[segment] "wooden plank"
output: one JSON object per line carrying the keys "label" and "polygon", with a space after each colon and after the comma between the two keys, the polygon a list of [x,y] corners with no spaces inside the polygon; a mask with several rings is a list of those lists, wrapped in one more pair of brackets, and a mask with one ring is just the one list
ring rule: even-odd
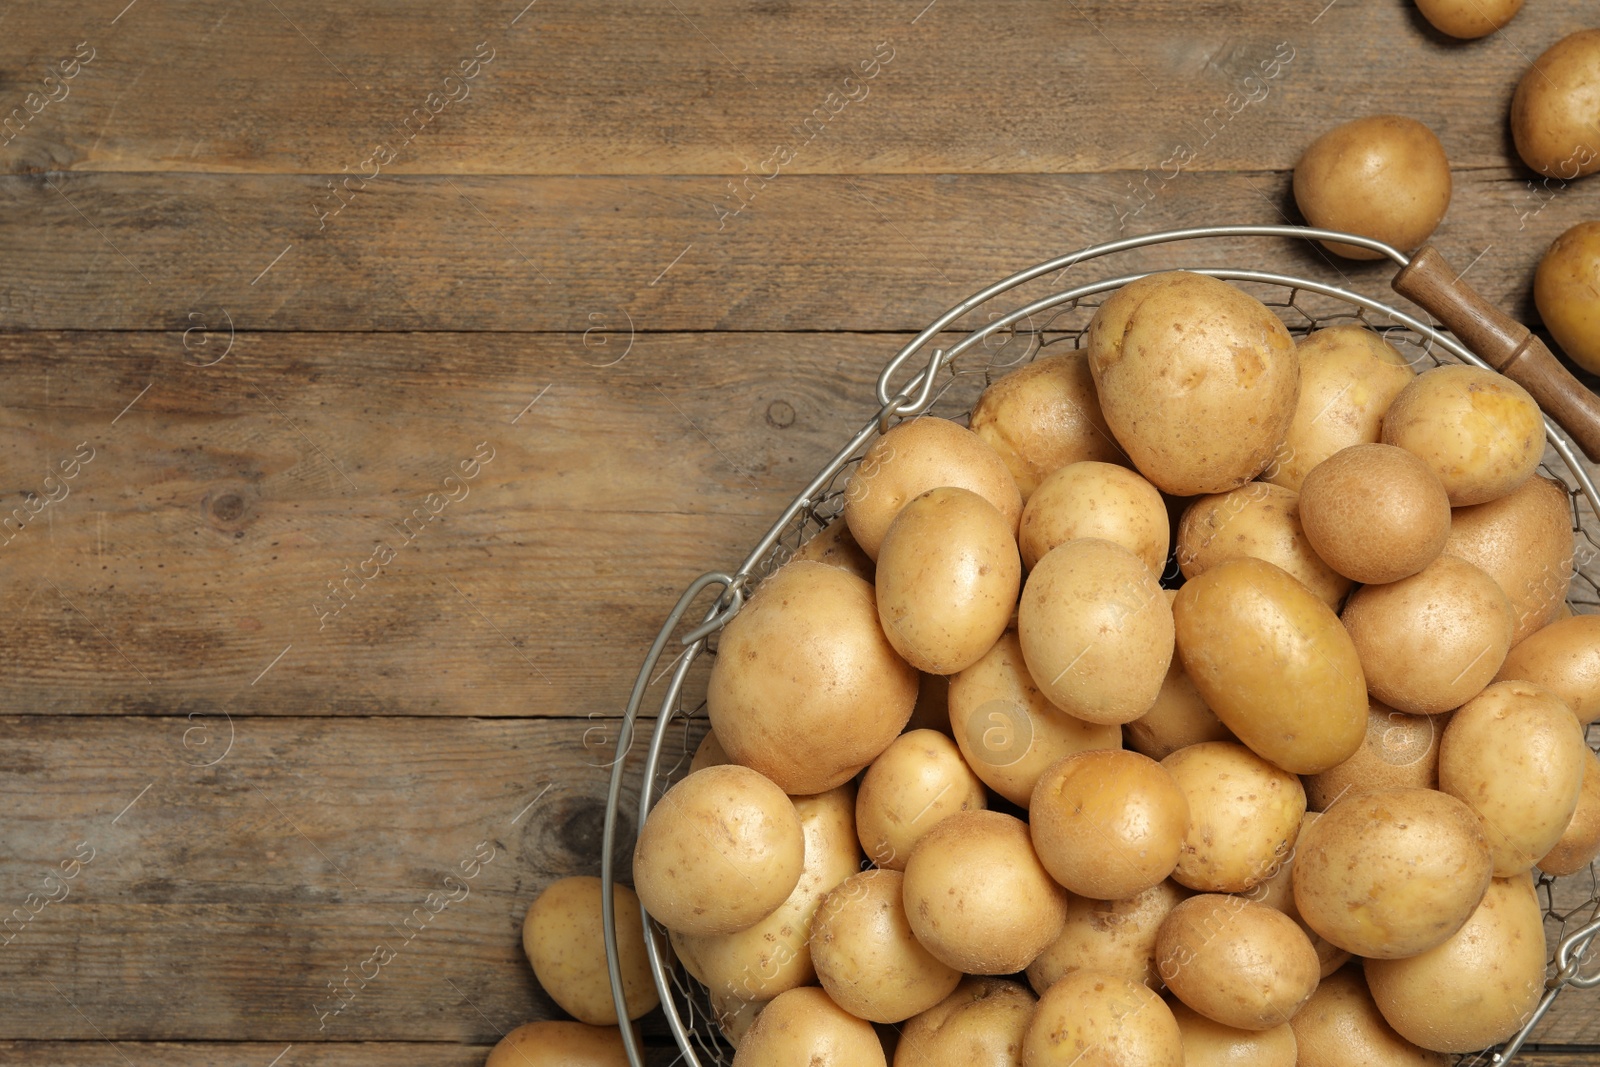
{"label": "wooden plank", "polygon": [[[311,209],[317,182],[296,176],[67,175],[0,178],[0,214],[10,254],[8,279],[0,288],[0,313],[12,329],[191,330],[195,346],[209,329],[441,331],[920,330],[951,306],[1014,271],[1093,243],[1170,228],[1235,223],[1280,224],[1295,218],[1287,173],[1259,172],[1131,180],[1129,174],[958,176],[796,176],[775,183],[739,217],[718,222],[719,179],[700,177],[611,178],[403,177],[374,184],[321,228]],[[1531,321],[1530,279],[1538,258],[1557,233],[1600,210],[1600,184],[1543,190],[1506,168],[1460,173],[1454,206],[1436,238],[1440,248],[1490,300]],[[1147,249],[1077,266],[1062,280],[1092,281],[1136,270],[1211,265],[1287,270],[1392,300],[1390,264],[1354,264],[1281,239],[1247,239]]]}
{"label": "wooden plank", "polygon": [[[0,1058],[13,1067],[128,1067],[129,1063],[152,1067],[209,1067],[221,1063],[266,1067],[482,1067],[490,1046],[441,1042],[303,1042],[298,1044],[263,1042],[143,1042],[98,1040],[94,1041],[0,1041]],[[678,1049],[655,1043],[646,1047],[649,1067],[671,1067]]]}
{"label": "wooden plank", "polygon": [[[12,71],[3,107],[18,110],[2,163],[8,171],[85,169],[359,173],[379,141],[394,147],[387,173],[728,174],[755,172],[787,148],[786,173],[1049,172],[1157,168],[1181,142],[1196,147],[1195,170],[1287,168],[1314,137],[1339,121],[1383,110],[1401,109],[1435,128],[1459,166],[1503,164],[1507,100],[1533,56],[1591,19],[1582,5],[1529,5],[1503,33],[1473,44],[1448,41],[1429,28],[1410,5],[1328,4],[1324,0],[1224,4],[1205,20],[1179,0],[1154,0],[1134,6],[1101,0],[1060,4],[1018,0],[973,5],[907,0],[834,0],[804,5],[732,5],[693,0],[648,9],[610,0],[532,6],[464,0],[388,0],[335,7],[291,0],[264,9],[223,0],[131,8],[115,1],[65,13],[41,6],[14,12],[0,47],[0,66]],[[92,60],[64,84],[43,82],[81,43]],[[477,54],[494,56],[469,82],[445,82]],[[418,135],[399,128],[417,107],[438,110]]]}

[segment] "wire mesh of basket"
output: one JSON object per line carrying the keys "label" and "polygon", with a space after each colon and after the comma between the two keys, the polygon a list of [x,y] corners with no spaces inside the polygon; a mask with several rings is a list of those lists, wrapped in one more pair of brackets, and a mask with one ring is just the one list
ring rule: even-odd
{"label": "wire mesh of basket", "polygon": [[[1355,235],[1295,226],[1228,226],[1163,232],[1095,246],[1032,267],[988,287],[949,310],[897,353],[880,374],[870,417],[796,497],[733,570],[707,572],[686,588],[658,634],[638,674],[621,730],[608,798],[602,864],[606,948],[616,1003],[623,1006],[615,931],[619,922],[643,922],[650,963],[669,1029],[688,1067],[730,1064],[733,1046],[722,1036],[710,993],[674,962],[665,930],[646,914],[615,915],[611,892],[625,778],[638,774],[637,827],[661,794],[686,773],[696,743],[705,733],[704,683],[688,684],[697,659],[715,655],[716,636],[763,579],[792,558],[801,546],[841,517],[849,478],[874,438],[901,420],[930,414],[964,423],[982,391],[994,380],[1041,356],[1083,347],[1089,322],[1102,300],[1141,272],[1062,288],[1066,275],[1084,262],[1149,245],[1223,237],[1329,239],[1368,247],[1405,269],[1412,261],[1395,248]],[[1427,317],[1340,287],[1276,273],[1197,265],[1183,268],[1232,282],[1270,307],[1297,338],[1331,325],[1359,324],[1380,333],[1417,370],[1449,362],[1491,366]],[[1563,989],[1600,986],[1600,973],[1585,973],[1585,954],[1600,930],[1600,874],[1594,866],[1573,876],[1537,880],[1550,955],[1545,993],[1519,1033],[1499,1047],[1459,1058],[1461,1065],[1508,1064]],[[1539,472],[1567,487],[1576,551],[1567,602],[1578,612],[1600,613],[1600,497],[1572,437],[1546,415],[1547,447]],[[622,1030],[632,1064],[645,1064],[638,1039],[626,1026]],[[667,685],[652,714],[644,709],[646,692],[664,679]],[[636,730],[649,730],[642,754],[633,751]],[[1592,749],[1600,744],[1600,722],[1587,735]],[[1177,578],[1176,563],[1169,561],[1166,579]],[[683,621],[702,603],[698,620]]]}

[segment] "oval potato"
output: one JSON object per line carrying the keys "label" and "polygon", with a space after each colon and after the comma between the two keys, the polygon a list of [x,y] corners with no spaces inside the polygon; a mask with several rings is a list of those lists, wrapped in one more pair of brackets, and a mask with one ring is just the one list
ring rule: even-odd
{"label": "oval potato", "polygon": [[1060,936],[1027,967],[1027,978],[1034,991],[1041,994],[1064,976],[1080,969],[1136,980],[1157,991],[1163,986],[1155,962],[1156,937],[1161,923],[1176,904],[1192,893],[1170,879],[1124,900],[1098,900],[1069,894],[1067,920]]}
{"label": "oval potato", "polygon": [[944,818],[959,811],[987,808],[987,796],[982,782],[965,762],[956,743],[943,734],[927,729],[904,733],[873,763],[864,776],[856,801],[856,826],[862,848],[879,868],[901,870],[920,836]]}
{"label": "oval potato", "polygon": [[894,1057],[895,1067],[1017,1067],[1024,1036],[1037,999],[1024,985],[998,977],[967,977],[945,1000],[904,1023]]}
{"label": "oval potato", "polygon": [[1031,570],[1052,548],[1075,538],[1096,537],[1122,545],[1138,557],[1155,576],[1165,571],[1170,539],[1170,523],[1166,505],[1159,491],[1138,474],[1125,467],[1103,462],[1074,462],[1053,472],[1041,483],[1024,508],[1018,535],[1023,564]]}
{"label": "oval potato", "polygon": [[1014,477],[1024,504],[1048,474],[1070,463],[1081,461],[1129,462],[1104,421],[1085,351],[1075,351],[1043,356],[991,383],[980,397],[969,420],[972,430],[1001,457]]}
{"label": "oval potato", "polygon": [[1296,1039],[1288,1022],[1264,1030],[1249,1031],[1223,1025],[1202,1015],[1179,1000],[1174,1000],[1169,1006],[1179,1026],[1184,1049],[1184,1067],[1296,1067]]}
{"label": "oval potato", "polygon": [[1298,1067],[1350,1067],[1351,1063],[1378,1067],[1449,1067],[1445,1055],[1418,1047],[1398,1035],[1380,1013],[1369,992],[1359,966],[1345,967],[1325,977],[1312,997],[1290,1022],[1297,1041]]}
{"label": "oval potato", "polygon": [[1383,419],[1382,442],[1408,449],[1428,464],[1444,485],[1453,507],[1483,503],[1510,493],[1532,476],[1544,454],[1545,432],[1542,413],[1532,397],[1516,382],[1492,371],[1473,366],[1446,364],[1420,373],[1395,397]]}
{"label": "oval potato", "polygon": [[1537,474],[1513,492],[1491,502],[1454,509],[1444,551],[1480,568],[1498,583],[1511,602],[1514,618],[1512,644],[1516,645],[1555,619],[1570,587],[1574,564],[1573,510],[1570,497],[1559,483]]}
{"label": "oval potato", "polygon": [[1403,714],[1376,701],[1369,701],[1365,741],[1350,758],[1337,766],[1305,778],[1309,808],[1322,811],[1348,796],[1367,791],[1392,788],[1436,788],[1438,781],[1438,755],[1440,738],[1448,719],[1448,713],[1435,716]]}
{"label": "oval potato", "polygon": [[1028,1067],[1184,1067],[1182,1039],[1176,1020],[1163,1000],[1142,984],[1126,978],[1079,970],[1059,980],[1040,998],[1022,1045],[1022,1063]]}
{"label": "oval potato", "polygon": [[1581,724],[1588,725],[1600,717],[1600,615],[1573,615],[1552,623],[1523,640],[1510,650],[1495,677],[1495,681],[1518,679],[1528,681],[1554,694],[1570,707]]}
{"label": "oval potato", "polygon": [[878,1023],[899,1023],[943,1001],[961,981],[961,973],[938,960],[918,942],[910,927],[903,901],[904,875],[898,871],[871,869],[855,874],[835,887],[823,900],[812,925],[811,951],[820,983],[837,1005],[857,1016]]}
{"label": "oval potato", "polygon": [[1563,352],[1576,363],[1592,373],[1600,373],[1600,220],[1578,223],[1556,238],[1542,257],[1535,275],[1534,296],[1540,316]]}
{"label": "oval potato", "polygon": [[[546,887],[529,907],[522,929],[522,942],[536,978],[551,999],[580,1022],[596,1025],[616,1025],[618,1021],[605,954],[601,879],[577,875],[557,880]],[[639,1018],[657,1007],[659,999],[649,967],[642,927],[636,920],[640,901],[631,888],[614,882],[613,893],[622,984],[630,1020]]]}
{"label": "oval potato", "polygon": [[1293,847],[1305,812],[1305,793],[1299,778],[1271,764],[1240,744],[1210,742],[1183,748],[1160,761],[1184,794],[1189,810],[1189,826],[1173,877],[1181,885],[1203,892],[1237,893],[1248,890],[1270,878]]}
{"label": "oval potato", "polygon": [[1288,1021],[1313,993],[1320,979],[1320,964],[1315,951],[1299,925],[1279,911],[1234,895],[1202,894],[1180,902],[1164,920],[1157,939],[1157,970],[1173,994],[1195,1011],[1226,1026],[1249,1031],[1269,1030]]}
{"label": "oval potato", "polygon": [[1554,44],[1538,57],[1520,80],[1512,100],[1510,121],[1516,150],[1528,166],[1541,174],[1566,181],[1600,170],[1600,152],[1596,151],[1593,123],[1597,100],[1600,96],[1600,29],[1590,28],[1573,33]]}
{"label": "oval potato", "polygon": [[603,1027],[568,1021],[540,1021],[521,1025],[509,1031],[491,1050],[483,1067],[630,1067],[620,1031],[615,1026]]}
{"label": "oval potato", "polygon": [[[1312,226],[1376,238],[1407,253],[1423,244],[1445,216],[1453,192],[1449,160],[1437,136],[1425,124],[1401,115],[1383,114],[1358,118],[1337,126],[1318,137],[1295,164],[1292,189],[1298,207]],[[1381,259],[1383,253],[1345,242],[1321,241],[1329,250],[1352,259]]]}
{"label": "oval potato", "polygon": [[1547,874],[1562,876],[1575,874],[1587,867],[1600,855],[1600,758],[1592,751],[1588,751],[1584,763],[1582,790],[1572,818],[1554,848],[1539,861],[1538,867]]}
{"label": "oval potato", "polygon": [[764,1007],[741,1039],[733,1060],[733,1067],[877,1067],[888,1067],[883,1048],[871,1024],[844,1011],[820,988],[805,985],[779,995]]}

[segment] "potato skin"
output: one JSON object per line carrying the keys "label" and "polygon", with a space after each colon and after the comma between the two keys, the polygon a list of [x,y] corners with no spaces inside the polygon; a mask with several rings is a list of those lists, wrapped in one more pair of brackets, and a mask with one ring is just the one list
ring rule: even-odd
{"label": "potato skin", "polygon": [[1415,574],[1439,556],[1451,531],[1452,511],[1442,482],[1422,460],[1406,450],[1379,442],[1344,448],[1308,473],[1301,487],[1300,520],[1312,549],[1337,572],[1362,583],[1387,583]]}
{"label": "potato skin", "polygon": [[826,791],[850,779],[880,754],[902,730],[917,700],[919,673],[896,653],[879,625],[873,587],[845,570],[814,561],[793,561],[768,578],[722,633],[706,692],[708,718],[725,750],[736,762],[763,773],[788,794],[809,795]]}
{"label": "potato skin", "polygon": [[961,973],[936,959],[914,937],[903,905],[903,874],[898,871],[871,869],[855,874],[834,888],[821,903],[813,923],[811,951],[821,985],[837,1005],[857,1016],[878,1023],[898,1023],[928,1009],[945,999],[961,981]]}
{"label": "potato skin", "polygon": [[1086,349],[1106,422],[1139,471],[1160,490],[1179,497],[1224,492],[1250,481],[1268,464],[1283,439],[1293,417],[1299,385],[1299,366],[1289,330],[1268,308],[1238,288],[1209,277],[1181,271],[1152,275],[1123,286],[1100,306],[1089,326]]}
{"label": "potato skin", "polygon": [[1157,577],[1165,570],[1170,538],[1170,523],[1166,505],[1157,489],[1139,475],[1125,467],[1103,462],[1071,463],[1053,472],[1041,483],[1024,508],[1018,536],[1024,565],[1030,569],[1051,549],[1068,540],[1081,537],[1099,537],[1127,547]]}
{"label": "potato skin", "polygon": [[733,1067],[830,1067],[888,1067],[883,1048],[871,1024],[844,1011],[819,987],[803,986],[777,996],[764,1008],[742,1037],[733,1060]]}
{"label": "potato skin", "polygon": [[1160,762],[1182,790],[1190,811],[1189,829],[1173,877],[1181,885],[1204,892],[1238,893],[1252,888],[1269,879],[1293,847],[1305,810],[1305,794],[1300,778],[1272,765],[1240,744],[1209,742],[1181,749]]}
{"label": "potato skin", "polygon": [[1440,739],[1449,717],[1448,712],[1437,716],[1419,716],[1403,714],[1376,701],[1370,701],[1365,741],[1351,758],[1328,770],[1305,778],[1309,808],[1320,812],[1348,796],[1377,789],[1400,788],[1436,788],[1438,781],[1438,755]]}
{"label": "potato skin", "polygon": [[1592,373],[1600,373],[1600,285],[1600,221],[1578,223],[1557,237],[1542,257],[1535,275],[1534,296],[1540,316],[1563,352],[1575,362]]}
{"label": "potato skin", "polygon": [[[1418,247],[1434,232],[1449,207],[1452,189],[1449,161],[1438,138],[1426,125],[1409,118],[1393,114],[1370,116],[1342,124],[1316,138],[1294,167],[1293,186],[1296,203],[1311,225],[1371,237],[1408,252]],[[1335,253],[1353,259],[1380,259],[1383,254],[1342,242],[1324,241],[1323,245]]]}
{"label": "potato skin", "polygon": [[1480,504],[1509,494],[1532,476],[1543,456],[1546,437],[1542,412],[1527,391],[1511,379],[1480,367],[1447,364],[1430,369],[1417,376],[1395,397],[1383,419],[1382,442],[1408,449],[1426,462],[1445,486],[1452,507]]}
{"label": "potato skin", "polygon": [[875,563],[857,544],[846,522],[841,518],[837,518],[816,534],[795,552],[793,559],[820,562],[843,569],[871,584],[875,579]]}
{"label": "potato skin", "polygon": [[1179,525],[1177,561],[1184,576],[1190,579],[1227,560],[1249,557],[1262,559],[1279,567],[1306,586],[1335,611],[1353,586],[1351,580],[1333,569],[1314,551],[1302,524],[1299,493],[1268,482],[1254,482],[1227,493],[1197,498],[1185,509]]}
{"label": "potato skin", "polygon": [[917,839],[944,818],[958,811],[985,809],[988,800],[982,782],[965,762],[956,743],[942,733],[923,728],[900,735],[869,768],[861,784],[856,803],[856,826],[862,848],[879,868],[902,871]]}
{"label": "potato skin", "polygon": [[1193,894],[1170,879],[1124,900],[1098,900],[1069,894],[1068,918],[1060,936],[1027,967],[1027,978],[1036,993],[1042,994],[1065,975],[1080,970],[1125,977],[1159,991],[1163,984],[1156,970],[1155,952],[1156,938],[1161,922],[1177,903]]}
{"label": "potato skin", "polygon": [[1600,718],[1600,615],[1575,615],[1553,622],[1510,649],[1494,680],[1518,679],[1528,681],[1556,695],[1572,709],[1580,724],[1587,725]]}
{"label": "potato skin", "polygon": [[[1321,974],[1325,976],[1351,960],[1351,953],[1332,944],[1315,932],[1300,916],[1293,894],[1293,877],[1295,850],[1290,850],[1267,879],[1238,896],[1282,912],[1299,925],[1310,941],[1319,961]],[[1299,834],[1304,835],[1306,828],[1320,818],[1320,811],[1307,811],[1301,820]]]}
{"label": "potato skin", "polygon": [[1544,52],[1523,76],[1513,96],[1510,121],[1516,150],[1528,167],[1546,176],[1567,180],[1600,171],[1600,152],[1596,152],[1593,118],[1600,106],[1600,29],[1585,29],[1567,36]]}
{"label": "potato skin", "polygon": [[1248,1031],[1226,1026],[1203,1016],[1177,999],[1168,1004],[1178,1024],[1183,1042],[1185,1067],[1296,1067],[1296,1040],[1290,1025],[1285,1022],[1266,1030]]}
{"label": "potato skin", "polygon": [[1418,9],[1433,27],[1448,36],[1460,39],[1475,39],[1485,36],[1507,25],[1523,6],[1523,0],[1417,0]]}
{"label": "potato skin", "polygon": [[521,1025],[509,1032],[491,1049],[484,1067],[630,1067],[620,1032],[615,1026],[604,1027],[566,1021],[540,1021]]}
{"label": "potato skin", "polygon": [[1293,896],[1302,920],[1329,942],[1363,957],[1398,958],[1425,951],[1453,935],[1472,914],[1492,876],[1493,866],[1486,832],[1480,818],[1462,801],[1432,789],[1400,788],[1348,795],[1306,827],[1296,848]]}
{"label": "potato skin", "polygon": [[1361,744],[1366,725],[1367,685],[1355,645],[1330,608],[1307,588],[1278,567],[1259,559],[1241,558],[1222,563],[1189,580],[1179,591],[1173,605],[1178,654],[1195,686],[1219,719],[1255,752],[1286,771],[1308,774],[1320,772],[1348,759]]}
{"label": "potato skin", "polygon": [[996,977],[967,977],[945,1000],[905,1022],[894,1056],[895,1067],[1017,1067],[1024,1038],[1037,999],[1026,987],[1014,981]]}
{"label": "potato skin", "polygon": [[1025,504],[1047,475],[1071,462],[1092,461],[1126,464],[1128,460],[1104,421],[1085,352],[1073,352],[1043,356],[993,382],[982,394],[970,417],[970,428],[1002,458],[1013,476]]}
{"label": "potato skin", "polygon": [[1445,1055],[1420,1048],[1400,1037],[1382,1016],[1372,998],[1358,964],[1341,969],[1323,979],[1316,992],[1290,1022],[1297,1041],[1298,1067],[1349,1067],[1353,1063],[1369,1067],[1449,1067]]}
{"label": "potato skin", "polygon": [[1170,990],[1190,1008],[1223,1025],[1249,1031],[1267,1031],[1288,1021],[1314,991],[1320,979],[1320,960],[1306,935],[1296,923],[1282,912],[1237,896],[1202,894],[1179,903],[1164,921],[1157,937],[1157,968]]}
{"label": "potato skin", "polygon": [[1024,1038],[1021,1063],[1025,1067],[1184,1067],[1181,1033],[1170,1009],[1153,991],[1129,979],[1079,970],[1059,980],[1041,997]]}
{"label": "potato skin", "polygon": [[[1184,670],[1181,657],[1174,654],[1156,701],[1144,715],[1124,725],[1126,747],[1159,761],[1180,748],[1207,741],[1237,741],[1236,736],[1217,718]],[[1170,603],[1176,597],[1176,590],[1165,590]]]}
{"label": "potato skin", "polygon": [[[604,927],[601,908],[603,892],[600,878],[581,876],[560,879],[547,886],[530,906],[522,928],[522,943],[538,982],[557,1004],[580,1022],[602,1026],[618,1023],[604,951]],[[636,919],[640,901],[631,888],[614,882],[613,891],[624,992],[630,1019],[637,1019],[657,1007],[659,999],[650,971],[642,930]]]}
{"label": "potato skin", "polygon": [[1454,509],[1444,552],[1476,565],[1497,582],[1510,600],[1514,614],[1513,646],[1556,619],[1571,582],[1574,563],[1573,511],[1570,498],[1561,484],[1537,474],[1508,495],[1489,502]]}
{"label": "potato skin", "polygon": [[1578,873],[1600,856],[1600,758],[1592,751],[1588,751],[1585,759],[1581,794],[1572,818],[1554,848],[1539,861],[1538,867],[1546,873],[1557,876],[1564,876]]}

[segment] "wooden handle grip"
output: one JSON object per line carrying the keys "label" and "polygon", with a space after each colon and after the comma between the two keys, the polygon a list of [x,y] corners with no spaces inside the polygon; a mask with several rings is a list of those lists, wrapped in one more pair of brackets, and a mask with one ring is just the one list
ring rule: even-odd
{"label": "wooden handle grip", "polygon": [[1525,388],[1548,415],[1564,428],[1591,461],[1600,461],[1600,399],[1566,370],[1543,342],[1526,327],[1487,302],[1456,273],[1432,245],[1425,246],[1393,280],[1393,289],[1435,315],[1463,344],[1490,365]]}

